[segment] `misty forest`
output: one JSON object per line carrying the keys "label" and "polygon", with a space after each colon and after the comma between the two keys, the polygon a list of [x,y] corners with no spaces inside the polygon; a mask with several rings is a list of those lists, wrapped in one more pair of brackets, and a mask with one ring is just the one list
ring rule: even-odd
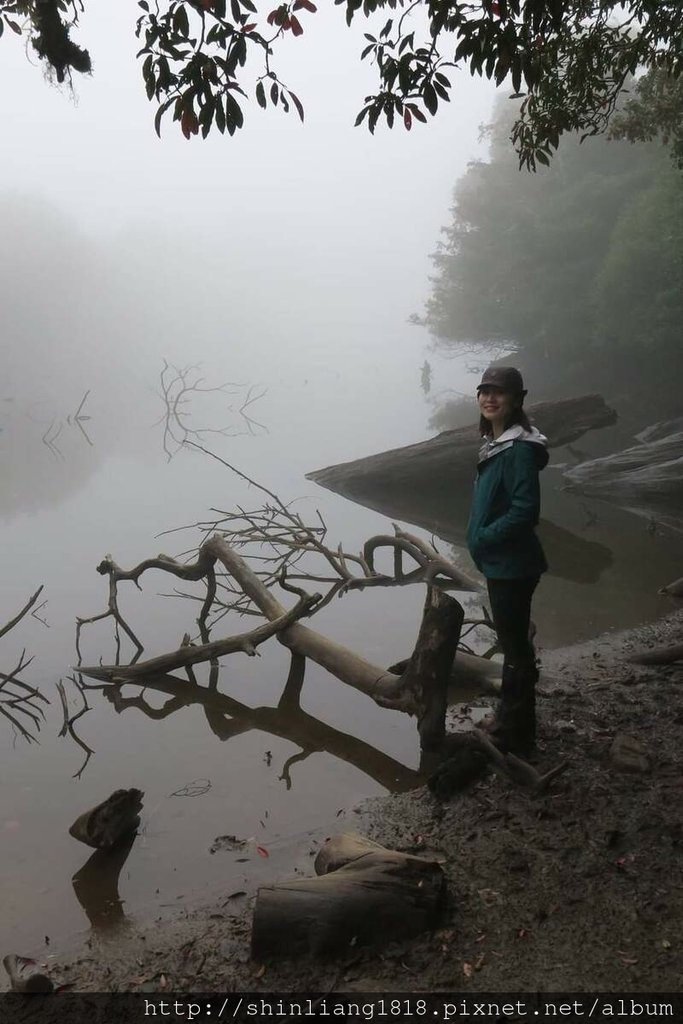
{"label": "misty forest", "polygon": [[[0,600],[0,833],[3,851],[0,991],[58,993],[77,1012],[79,993],[265,992],[410,993],[667,992],[680,1008],[683,812],[678,710],[683,652],[683,420],[680,345],[683,316],[683,13],[678,2],[344,0],[266,5],[257,0],[179,0],[94,6],[89,0],[0,0],[0,66],[5,127],[0,175],[0,302],[3,342],[0,430],[3,588]],[[547,560],[524,637],[534,657],[536,744],[521,748],[496,738],[509,683],[507,642],[466,539],[482,432],[477,391],[483,372],[515,366],[524,377],[524,410],[547,444],[537,532]]]}

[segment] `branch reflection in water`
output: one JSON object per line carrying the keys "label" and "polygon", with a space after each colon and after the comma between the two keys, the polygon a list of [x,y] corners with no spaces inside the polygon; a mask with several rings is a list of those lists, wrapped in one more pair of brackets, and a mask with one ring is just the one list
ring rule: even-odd
{"label": "branch reflection in water", "polygon": [[[290,672],[276,707],[250,707],[217,689],[218,665],[211,666],[208,686],[171,675],[151,677],[135,683],[144,691],[132,696],[124,696],[119,683],[92,684],[80,682],[84,690],[100,690],[119,714],[129,708],[136,708],[153,720],[162,720],[186,707],[200,705],[210,729],[223,742],[254,729],[287,740],[300,748],[299,752],[288,759],[282,767],[280,778],[290,789],[292,784],[291,766],[314,753],[326,752],[354,766],[391,792],[403,792],[415,787],[423,781],[418,773],[364,741],[324,723],[301,708],[300,701],[306,659],[295,653],[291,657]],[[144,690],[152,690],[170,697],[161,707],[153,707],[145,697]]]}

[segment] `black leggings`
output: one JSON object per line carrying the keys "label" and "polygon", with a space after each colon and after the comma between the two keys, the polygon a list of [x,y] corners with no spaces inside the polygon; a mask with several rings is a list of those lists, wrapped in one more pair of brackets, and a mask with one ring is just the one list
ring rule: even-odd
{"label": "black leggings", "polygon": [[510,579],[487,579],[487,583],[493,621],[503,653],[505,665],[520,668],[528,668],[535,665],[535,654],[533,645],[529,639],[529,633],[531,602],[533,594],[539,581],[539,577]]}

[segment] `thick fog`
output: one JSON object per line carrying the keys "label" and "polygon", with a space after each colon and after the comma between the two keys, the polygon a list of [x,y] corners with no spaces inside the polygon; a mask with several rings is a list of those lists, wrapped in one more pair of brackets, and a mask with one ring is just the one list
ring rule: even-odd
{"label": "thick fog", "polygon": [[[477,137],[491,110],[493,89],[462,74],[451,102],[431,124],[370,133],[353,127],[354,116],[374,83],[373,70],[359,62],[364,24],[347,31],[341,10],[324,8],[307,20],[304,36],[283,42],[278,70],[304,101],[307,122],[248,104],[245,129],[234,136],[185,139],[170,119],[157,139],[136,56],[135,2],[88,6],[77,38],[92,51],[94,75],[75,78],[73,94],[49,85],[29,47],[10,32],[1,41],[3,156],[0,166],[0,254],[3,324],[2,449],[10,485],[1,506],[4,514],[34,507],[88,471],[84,462],[141,442],[130,426],[153,422],[159,409],[141,417],[141,406],[152,397],[164,357],[179,366],[199,362],[212,384],[228,380],[268,389],[259,407],[272,429],[283,430],[294,406],[303,413],[309,439],[305,468],[378,449],[392,438],[373,438],[371,421],[389,417],[399,444],[421,436],[428,413],[417,384],[428,338],[423,330],[406,325],[407,316],[420,309],[428,293],[429,258],[448,216],[451,189],[469,159],[484,151]],[[77,408],[87,389],[94,448],[64,427],[44,467],[46,442]],[[440,383],[453,386],[457,372],[449,366]],[[299,424],[281,444],[294,445]]]}

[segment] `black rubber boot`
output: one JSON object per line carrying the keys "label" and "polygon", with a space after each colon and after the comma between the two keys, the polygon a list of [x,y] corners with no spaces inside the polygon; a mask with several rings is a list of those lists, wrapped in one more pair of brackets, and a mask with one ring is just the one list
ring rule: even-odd
{"label": "black rubber boot", "polygon": [[532,755],[535,749],[536,731],[535,696],[535,686],[538,679],[538,670],[535,663],[524,666],[505,665],[503,671],[500,703],[493,726],[489,731],[492,739],[501,750],[525,757]]}

